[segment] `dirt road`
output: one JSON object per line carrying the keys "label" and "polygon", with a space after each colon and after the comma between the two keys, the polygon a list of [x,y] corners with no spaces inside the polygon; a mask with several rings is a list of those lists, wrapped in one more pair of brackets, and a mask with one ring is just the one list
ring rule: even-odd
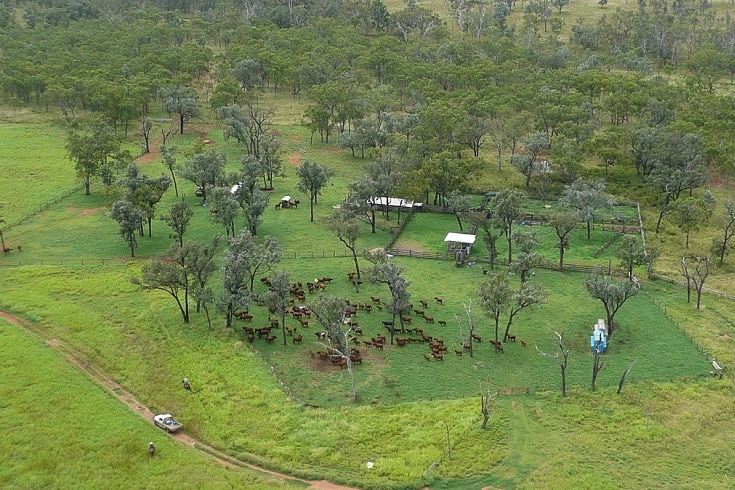
{"label": "dirt road", "polygon": [[[150,423],[154,414],[149,408],[136,399],[134,395],[126,390],[91,363],[87,362],[77,353],[57,339],[49,339],[42,330],[24,320],[4,311],[0,311],[0,317],[17,326],[32,335],[43,340],[53,349],[93,381]],[[316,481],[305,480],[266,469],[238,459],[224,453],[211,446],[184,433],[180,432],[171,435],[172,438],[198,451],[205,453],[222,465],[234,468],[239,467],[244,467],[264,473],[283,481],[297,481],[307,484],[308,488],[320,490],[356,490],[351,487],[340,486],[324,480]]]}

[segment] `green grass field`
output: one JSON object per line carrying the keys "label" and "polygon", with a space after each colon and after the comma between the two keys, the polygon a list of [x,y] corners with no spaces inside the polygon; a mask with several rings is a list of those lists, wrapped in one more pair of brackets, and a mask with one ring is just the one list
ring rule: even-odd
{"label": "green grass field", "polygon": [[[0,485],[6,488],[155,488],[190,487],[225,488],[234,486],[264,489],[283,486],[297,488],[302,485],[289,485],[251,470],[241,469],[234,471],[214,463],[210,457],[197,453],[167,437],[89,380],[48,347],[0,318],[0,370],[4,379],[0,389],[0,415],[7,425],[0,447],[3,464],[0,473]],[[150,459],[147,448],[148,441],[154,441],[157,451],[155,457]]]}

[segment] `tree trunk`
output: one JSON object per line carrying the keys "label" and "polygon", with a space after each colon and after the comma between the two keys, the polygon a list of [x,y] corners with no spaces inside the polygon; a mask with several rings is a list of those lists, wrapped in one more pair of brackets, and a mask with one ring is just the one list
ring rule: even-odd
{"label": "tree trunk", "polygon": [[486,427],[490,417],[489,409],[488,408],[489,400],[486,398],[481,396],[481,409],[483,416],[483,421],[481,427],[484,430]]}
{"label": "tree trunk", "polygon": [[232,305],[228,305],[226,313],[226,325],[227,329],[232,327],[232,323],[233,311]]}
{"label": "tree trunk", "polygon": [[508,248],[508,264],[509,266],[512,262],[512,235],[510,230],[509,228],[507,236]]}
{"label": "tree trunk", "polygon": [[596,388],[596,383],[598,375],[600,371],[604,366],[604,362],[600,361],[599,351],[595,348],[594,357],[593,367],[592,382],[592,390],[594,391]]}
{"label": "tree trunk", "polygon": [[564,257],[564,247],[560,243],[559,267],[559,271],[563,271],[564,267],[563,265]]}
{"label": "tree trunk", "polygon": [[356,276],[358,280],[361,278],[361,274],[359,266],[359,263],[356,251],[356,247],[349,247],[352,252],[356,270]]}
{"label": "tree trunk", "polygon": [[281,324],[282,328],[283,344],[285,346],[287,345],[286,334],[285,318],[286,314],[285,312],[285,308],[282,307],[280,308],[281,312]]}
{"label": "tree trunk", "polygon": [[207,319],[209,329],[211,330],[212,326],[211,320],[208,307],[205,304],[203,308],[204,308]]}

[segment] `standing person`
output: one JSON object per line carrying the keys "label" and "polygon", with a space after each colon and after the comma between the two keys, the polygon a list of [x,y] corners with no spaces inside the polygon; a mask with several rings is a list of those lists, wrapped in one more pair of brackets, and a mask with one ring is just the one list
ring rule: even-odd
{"label": "standing person", "polygon": [[150,442],[148,448],[149,454],[152,458],[155,454],[155,447],[153,442]]}
{"label": "standing person", "polygon": [[191,386],[187,377],[183,378],[182,383],[183,387],[188,391],[192,391]]}

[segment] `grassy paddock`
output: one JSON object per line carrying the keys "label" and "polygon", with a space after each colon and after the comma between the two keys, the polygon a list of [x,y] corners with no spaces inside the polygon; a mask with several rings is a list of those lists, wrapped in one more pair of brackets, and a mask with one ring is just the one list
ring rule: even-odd
{"label": "grassy paddock", "polygon": [[[66,135],[63,131],[50,125],[19,124],[0,123],[0,140],[4,142],[0,147],[0,187],[3,191],[0,203],[5,206],[0,213],[6,221],[8,225],[12,225],[47,204],[53,202],[78,185],[73,172],[73,164],[67,160],[64,148]],[[23,187],[16,188],[21,182]]]}
{"label": "grassy paddock", "polygon": [[[140,261],[123,260],[130,254],[105,210],[114,197],[96,185],[90,198],[78,191],[13,229],[7,238],[23,243],[23,252],[0,257],[0,263],[36,264],[2,268],[3,290],[0,307],[34,320],[51,337],[63,339],[155,410],[171,410],[185,422],[188,432],[230,453],[292,474],[333,480],[371,488],[414,488],[426,483],[445,488],[602,486],[652,489],[662,483],[689,486],[701,465],[701,483],[717,489],[731,470],[735,436],[720,430],[711,414],[731,412],[732,382],[709,380],[706,358],[682,331],[730,366],[734,323],[729,302],[706,295],[703,311],[685,303],[681,289],[662,282],[644,284],[651,293],[631,300],[618,314],[619,328],[605,356],[597,393],[588,393],[591,368],[588,339],[592,324],[603,315],[602,305],[587,297],[581,275],[539,271],[534,278],[554,291],[548,304],[519,314],[513,330],[529,347],[511,344],[498,356],[483,342],[472,359],[449,352],[444,362],[424,360],[425,346],[390,347],[384,352],[366,351],[366,363],[356,367],[361,402],[348,404],[349,381],[344,371],[314,363],[307,351],[320,349],[306,332],[304,346],[272,344],[257,342],[251,351],[240,330],[225,330],[218,315],[210,331],[202,314],[193,314],[192,324],[183,325],[174,302],[163,293],[140,293],[129,283],[129,276],[139,274]],[[315,207],[316,223],[308,222],[308,199],[302,196],[299,210],[267,210],[259,235],[276,235],[285,248],[284,266],[296,282],[326,275],[336,278],[326,292],[365,302],[372,295],[388,298],[386,287],[364,284],[359,295],[347,285],[346,274],[353,266],[348,258],[307,259],[347,252],[320,222],[344,198],[346,185],[367,161],[348,157],[348,152],[323,144],[310,145],[304,128],[283,125],[288,161],[283,177],[278,177],[273,203],[283,195],[298,196],[294,170],[299,161],[310,157],[335,169],[335,176]],[[448,325],[422,325],[428,333],[443,336],[450,346],[458,346],[461,335],[455,319],[484,276],[481,267],[456,268],[452,262],[396,258],[406,269],[414,302],[438,295],[446,299],[443,307],[431,302],[428,312]],[[444,251],[443,235],[458,228],[453,216],[416,215],[396,245]],[[569,372],[570,398],[560,398],[558,364],[535,350],[554,351],[551,329],[564,331],[571,351]],[[613,253],[593,254],[611,236],[596,230],[589,242],[578,229],[566,258],[569,262],[608,262]],[[30,400],[2,397],[8,420],[28,421],[17,407],[44,403],[56,385],[41,378],[22,382],[35,387]],[[480,431],[479,395],[489,385],[492,389],[529,388],[533,396],[500,396],[487,431]],[[208,221],[208,209],[197,205],[193,184],[180,182],[181,191],[197,213],[188,237],[202,242],[221,230]],[[45,464],[2,473],[12,485],[34,478],[44,479],[36,486],[55,485],[53,458],[70,459],[57,451]],[[153,238],[141,238],[137,255],[143,259],[161,254],[169,244],[168,229],[156,219]],[[236,169],[239,150],[235,142],[222,140],[222,128],[202,128],[217,150],[227,152],[232,170]],[[378,233],[362,236],[360,248],[386,244],[395,215],[387,223],[381,220]],[[75,182],[70,162],[63,160],[63,169],[48,187],[59,193]],[[383,330],[381,322],[387,314],[358,314],[366,337]],[[622,397],[613,391],[624,368],[635,363]],[[477,329],[485,341],[492,330],[486,317],[476,309]],[[21,194],[26,181],[18,173],[6,187],[10,195]],[[84,403],[100,395],[90,383],[75,392]],[[191,133],[175,140],[183,151],[198,137]],[[143,165],[147,174],[157,175],[164,170],[159,161]],[[2,376],[12,376],[20,364],[15,361],[2,364]],[[304,408],[289,397],[286,387],[297,397],[323,408]],[[553,245],[545,240],[542,251],[551,261],[557,258]],[[696,439],[699,423],[705,436],[713,434],[711,447]],[[254,308],[254,326],[266,322],[266,311]],[[193,395],[180,388],[183,375],[193,381]],[[124,409],[109,422],[128,427]],[[74,467],[67,478],[82,478],[89,470]],[[159,216],[175,198],[170,192],[158,208]],[[40,131],[31,139],[44,148],[46,132]],[[151,480],[125,481],[120,486],[144,486]],[[0,345],[20,345],[19,352],[33,351],[10,338]],[[676,236],[670,226],[661,233],[661,242]],[[138,421],[145,445],[151,428]],[[79,427],[79,422],[63,419],[58,427]],[[87,258],[107,261],[102,265],[79,264]],[[655,471],[648,471],[648,454],[654,452]],[[228,482],[227,477],[213,472],[210,481]],[[100,443],[84,450],[101,452],[109,449]],[[181,460],[197,459],[183,448]],[[498,177],[488,170],[487,187]],[[96,441],[101,431],[94,430],[88,438]],[[138,441],[116,445],[138,448]],[[64,148],[60,132],[54,146]],[[475,249],[479,261],[483,255],[480,243]],[[453,452],[447,453],[447,431]],[[538,226],[546,239],[551,231]],[[32,430],[19,431],[27,440]],[[34,373],[44,369],[29,363]]]}
{"label": "grassy paddock", "polygon": [[[0,417],[6,421],[12,421],[0,444],[3,467],[0,471],[0,485],[9,488],[163,488],[200,486],[210,488],[228,488],[232,486],[266,489],[275,487],[298,488],[302,486],[284,483],[247,469],[232,470],[213,463],[211,458],[194,452],[173,440],[105,393],[49,348],[0,319],[0,369],[4,380],[0,388]],[[147,449],[149,441],[153,441],[158,449],[153,460],[149,457]]]}

